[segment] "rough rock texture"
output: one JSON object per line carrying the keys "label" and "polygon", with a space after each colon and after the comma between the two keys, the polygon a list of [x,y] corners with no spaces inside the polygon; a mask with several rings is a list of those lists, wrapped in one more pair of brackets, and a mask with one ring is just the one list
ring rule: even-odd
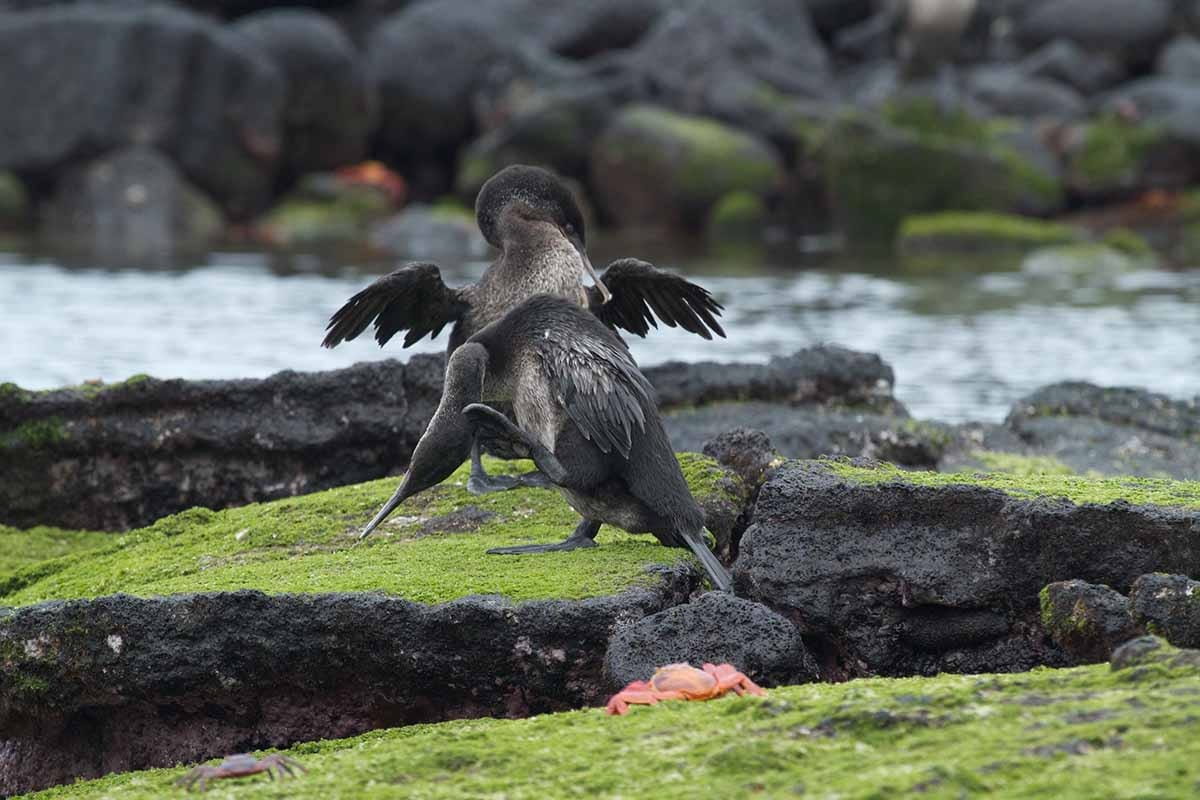
{"label": "rough rock texture", "polygon": [[794,625],[763,605],[719,592],[709,592],[686,604],[676,606],[619,627],[610,642],[605,659],[605,674],[611,689],[615,691],[636,680],[648,680],[658,667],[672,663],[687,662],[698,667],[704,662],[733,664],[753,680],[765,686],[786,685],[816,680],[816,665],[806,650]]}
{"label": "rough rock texture", "polygon": [[1127,591],[1137,577],[1149,571],[1200,572],[1199,511],[1120,504],[1077,506],[1063,499],[1018,499],[999,491],[965,483],[937,487],[898,482],[866,484],[839,477],[826,462],[792,462],[776,469],[760,491],[752,524],[743,537],[734,575],[738,594],[764,603],[793,620],[820,650],[824,675],[901,674],[1022,670],[1038,664],[1059,665],[1070,658],[1047,638],[1038,621],[1038,591],[1051,582],[1077,578]]}
{"label": "rough rock texture", "polygon": [[65,169],[59,176],[52,196],[41,206],[41,238],[51,250],[69,259],[77,258],[92,267],[97,263],[125,268],[138,264],[158,268],[187,256],[206,253],[223,231],[224,220],[209,198],[188,184],[171,161],[152,148],[133,147],[115,151],[95,160]]}
{"label": "rough rock texture", "polygon": [[767,434],[760,430],[745,428],[736,428],[720,434],[715,438],[704,443],[702,453],[713,458],[739,475],[746,484],[757,489],[761,484],[767,470],[778,459],[779,455]]}
{"label": "rough rock texture", "polygon": [[593,600],[529,602],[515,606],[502,598],[477,596],[433,607],[372,594],[270,595],[249,591],[140,599],[121,594],[90,601],[52,602],[0,613],[0,794],[20,793],[81,777],[205,759],[233,752],[348,735],[374,728],[463,717],[518,716],[594,704],[604,699],[603,653],[614,628],[682,601],[690,587],[685,572],[670,572],[658,586]]}
{"label": "rough rock texture", "polygon": [[1058,38],[1063,38],[1091,48],[1130,48],[1145,47],[1143,53],[1152,51],[1151,46],[1168,36],[1171,22],[1171,3],[1166,0],[1139,0],[1135,4],[1121,0],[1046,0],[1045,2],[1031,3],[1017,21],[1017,35],[1024,41],[1039,44]]}
{"label": "rough rock texture", "polygon": [[[127,529],[193,505],[220,508],[358,482],[394,473],[403,468],[440,398],[444,356],[419,354],[405,364],[388,360],[325,373],[281,373],[265,380],[201,381],[138,379],[110,386],[28,393],[8,383],[0,387],[0,523],[24,527],[41,524],[84,529]],[[646,369],[663,406],[698,405],[745,398],[786,403],[809,401],[871,405],[878,409],[899,408],[891,396],[891,368],[874,355],[828,347],[804,350],[765,365],[669,364]],[[666,422],[677,450],[698,450],[711,436],[743,424],[736,409],[758,409],[762,417],[785,412],[799,419],[808,413],[766,403],[714,406],[711,418]],[[813,446],[832,439],[845,444],[827,452],[892,455],[909,464],[895,448],[876,448],[856,415],[848,414],[829,431],[798,420],[812,438],[804,449],[784,449],[784,453],[811,454]],[[904,428],[912,421],[891,415],[887,424]]]}
{"label": "rough rock texture", "polygon": [[1108,660],[1115,648],[1146,631],[1130,618],[1129,599],[1110,588],[1077,580],[1070,580],[1050,584],[1040,593],[1042,622],[1055,642],[1080,663],[1100,663]]}
{"label": "rough rock texture", "polygon": [[1200,459],[1200,402],[1179,400],[1140,389],[1124,387],[1103,387],[1081,382],[1064,382],[1041,388],[1015,404],[1005,423],[1030,448],[1041,454],[1053,456],[1079,472],[1094,470],[1102,473],[1149,476],[1166,474],[1180,479],[1194,479]]}
{"label": "rough rock texture", "polygon": [[1153,634],[1163,637],[1177,647],[1200,648],[1200,582],[1191,579],[1184,575],[1148,574],[1137,579],[1130,592],[1130,614],[1137,623]]}
{"label": "rough rock texture", "polygon": [[314,375],[283,372],[264,380],[199,381],[135,379],[108,387],[26,392],[8,384],[0,388],[0,507],[4,523],[24,527],[50,523],[70,529],[129,529],[194,504],[214,508],[292,495],[379,477],[404,466],[440,397],[444,359],[438,356],[416,356],[406,365],[389,360]]}
{"label": "rough rock texture", "polygon": [[126,7],[95,7],[79,5],[10,15],[0,21],[0,103],[6,119],[0,134],[0,167],[37,175],[49,173],[70,161],[106,149],[133,144],[154,146],[168,154],[195,184],[214,196],[231,217],[243,218],[260,209],[267,199],[281,144],[280,124],[285,88],[280,72],[249,41],[203,17],[164,6]]}
{"label": "rough rock texture", "polygon": [[284,140],[283,167],[292,175],[333,168],[362,160],[367,152],[367,140],[372,131],[376,101],[373,88],[367,78],[365,65],[347,35],[327,17],[306,9],[272,9],[242,17],[232,28],[252,40],[281,68],[286,79],[287,94],[283,112]]}

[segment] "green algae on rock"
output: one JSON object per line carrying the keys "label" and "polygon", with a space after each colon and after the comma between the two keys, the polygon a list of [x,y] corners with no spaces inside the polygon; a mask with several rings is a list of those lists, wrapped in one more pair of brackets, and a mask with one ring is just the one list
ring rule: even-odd
{"label": "green algae on rock", "polygon": [[[557,598],[566,599],[602,596],[654,580],[646,571],[649,566],[675,564],[690,557],[684,551],[664,548],[651,538],[602,527],[599,548],[571,553],[554,553],[525,558],[487,555],[484,550],[499,545],[559,540],[579,519],[555,490],[532,489],[475,497],[465,491],[465,465],[444,483],[406,502],[371,538],[359,543],[355,534],[395,488],[397,477],[302,496],[219,511],[192,508],[120,537],[119,543],[83,556],[70,556],[20,569],[9,575],[0,605],[25,605],[51,599],[86,598],[121,592],[142,596],[203,591],[258,589],[269,593],[379,591],[426,603],[443,602],[471,594],[498,594],[514,601]],[[740,486],[708,458],[685,453],[680,460],[701,506],[743,503]],[[530,467],[527,462],[491,462],[502,473]]]}
{"label": "green algae on rock", "polygon": [[685,115],[654,106],[636,105],[623,109],[595,142],[591,158],[593,180],[599,201],[617,223],[694,227],[701,224],[707,211],[725,195],[739,190],[760,196],[772,190],[783,173],[780,159],[769,144],[755,136],[710,118]]}
{"label": "green algae on rock", "polygon": [[1049,245],[1062,244],[1081,240],[1081,233],[1067,225],[1022,216],[990,212],[941,212],[907,217],[901,225],[897,240],[897,249],[905,254],[948,252],[960,254],[974,254],[1001,251],[1024,251]]}
{"label": "green algae on rock", "polygon": [[950,473],[902,470],[892,464],[876,463],[866,465],[845,460],[828,459],[820,462],[841,478],[860,484],[904,483],[916,486],[937,487],[968,485],[998,490],[1017,498],[1063,498],[1077,505],[1102,505],[1118,502],[1136,505],[1200,509],[1200,481],[1178,481],[1162,478],[1080,476],[1055,470],[1038,472]]}
{"label": "green algae on rock", "polygon": [[89,551],[114,543],[117,537],[109,533],[86,531],[73,531],[44,526],[23,530],[0,525],[0,594],[4,593],[6,581],[12,573],[32,564],[69,555],[81,551]]}
{"label": "green algae on rock", "polygon": [[[1162,644],[1141,654],[1130,669],[1114,670],[1106,665],[1015,674],[943,675],[934,678],[874,679],[773,689],[766,698],[723,698],[708,702],[667,702],[612,718],[595,709],[512,720],[468,720],[379,731],[352,738],[299,745],[286,752],[310,770],[292,781],[272,782],[261,778],[213,784],[223,796],[243,798],[442,798],[481,797],[533,798],[586,796],[676,798],[694,797],[698,787],[717,797],[765,796],[880,797],[909,792],[932,798],[990,795],[1010,798],[1191,797],[1200,779],[1200,738],[1194,737],[1194,699],[1200,692],[1200,669]],[[171,782],[184,771],[182,767],[116,775],[41,792],[30,800],[156,800],[179,792]]]}

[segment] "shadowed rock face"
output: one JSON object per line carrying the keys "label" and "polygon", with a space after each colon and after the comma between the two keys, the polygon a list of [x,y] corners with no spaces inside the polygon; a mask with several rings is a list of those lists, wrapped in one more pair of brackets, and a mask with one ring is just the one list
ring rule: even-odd
{"label": "shadowed rock face", "polygon": [[73,389],[34,393],[8,388],[0,396],[0,520],[22,528],[42,524],[81,529],[129,529],[193,505],[217,508],[298,494],[383,476],[404,465],[440,398],[443,358],[417,355],[407,366],[390,360],[312,375],[284,372],[264,380],[196,381],[141,379],[97,390]]}
{"label": "shadowed rock face", "polygon": [[232,752],[349,735],[380,727],[478,716],[520,716],[596,704],[606,696],[601,664],[613,629],[683,601],[693,584],[689,570],[665,571],[659,585],[592,600],[513,603],[497,597],[473,596],[434,607],[372,594],[267,595],[254,591],[184,595],[146,599],[117,595],[89,601],[52,602],[0,613],[0,795],[29,791],[81,777],[206,759]]}
{"label": "shadowed rock face", "polygon": [[1077,578],[1126,591],[1138,576],[1156,570],[1195,574],[1200,568],[1200,546],[1195,537],[1200,511],[1119,504],[1077,506],[1063,499],[1018,499],[996,490],[966,484],[929,487],[896,482],[865,485],[838,477],[825,463],[790,463],[777,468],[763,486],[734,571],[738,594],[763,602],[793,620],[823,651],[825,676],[877,674],[934,674],[939,671],[1015,671],[1041,664],[1062,665],[1070,658],[1048,638],[1038,622],[1038,593],[1047,583]]}
{"label": "shadowed rock face", "polygon": [[[405,364],[390,359],[322,373],[283,372],[265,380],[197,381],[139,379],[108,387],[27,392],[9,384],[0,386],[0,522],[24,528],[43,523],[68,528],[115,530],[133,528],[194,505],[217,509],[355,483],[402,470],[440,399],[444,356],[416,355]],[[754,398],[766,414],[795,415],[789,404],[859,404],[883,410],[899,408],[891,396],[892,370],[876,356],[827,346],[809,349],[765,364],[667,364],[645,370],[665,407]],[[785,455],[809,456],[826,451],[888,456],[891,451],[863,450],[864,428],[888,429],[906,420],[896,415],[848,414],[830,421],[831,432],[809,422],[795,422],[816,441],[804,449],[784,447]],[[668,417],[666,424],[677,450],[696,450],[713,435],[738,425],[735,418],[749,406],[725,404],[700,417],[694,409],[678,421]],[[821,449],[828,438],[846,442],[837,449]]]}
{"label": "shadowed rock face", "polygon": [[1130,592],[1130,614],[1135,622],[1179,647],[1200,648],[1200,583],[1183,575],[1149,574],[1141,577],[1135,582]]}
{"label": "shadowed rock face", "polygon": [[[1052,583],[1041,592],[1042,622],[1055,642],[1081,663],[1096,663],[1108,660],[1112,652],[1123,643],[1144,633],[1144,629],[1130,618],[1128,598],[1109,588],[1076,580]],[[1145,579],[1144,575],[1133,586]]]}

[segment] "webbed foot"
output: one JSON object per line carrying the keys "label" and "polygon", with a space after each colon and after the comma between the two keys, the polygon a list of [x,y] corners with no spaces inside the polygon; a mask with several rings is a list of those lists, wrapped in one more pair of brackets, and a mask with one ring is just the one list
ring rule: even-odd
{"label": "webbed foot", "polygon": [[473,468],[467,482],[467,489],[471,494],[478,495],[524,487],[543,488],[548,488],[554,485],[546,475],[539,471],[533,471],[516,476],[506,475],[489,475],[481,469],[476,472]]}
{"label": "webbed foot", "polygon": [[600,522],[584,519],[567,539],[557,543],[509,546],[489,549],[486,553],[491,554],[513,555],[568,551],[583,548],[591,548],[599,546],[594,540],[600,526]]}

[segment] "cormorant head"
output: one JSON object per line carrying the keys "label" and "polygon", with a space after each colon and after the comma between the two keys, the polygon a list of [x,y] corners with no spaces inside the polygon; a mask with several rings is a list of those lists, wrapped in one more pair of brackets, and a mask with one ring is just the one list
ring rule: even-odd
{"label": "cormorant head", "polygon": [[524,165],[512,165],[497,172],[481,188],[476,201],[477,223],[486,240],[496,248],[504,250],[508,243],[548,232],[556,231],[572,245],[578,253],[585,269],[599,288],[606,302],[611,295],[594,270],[586,253],[586,232],[582,213],[572,193],[560,178],[546,169]]}

